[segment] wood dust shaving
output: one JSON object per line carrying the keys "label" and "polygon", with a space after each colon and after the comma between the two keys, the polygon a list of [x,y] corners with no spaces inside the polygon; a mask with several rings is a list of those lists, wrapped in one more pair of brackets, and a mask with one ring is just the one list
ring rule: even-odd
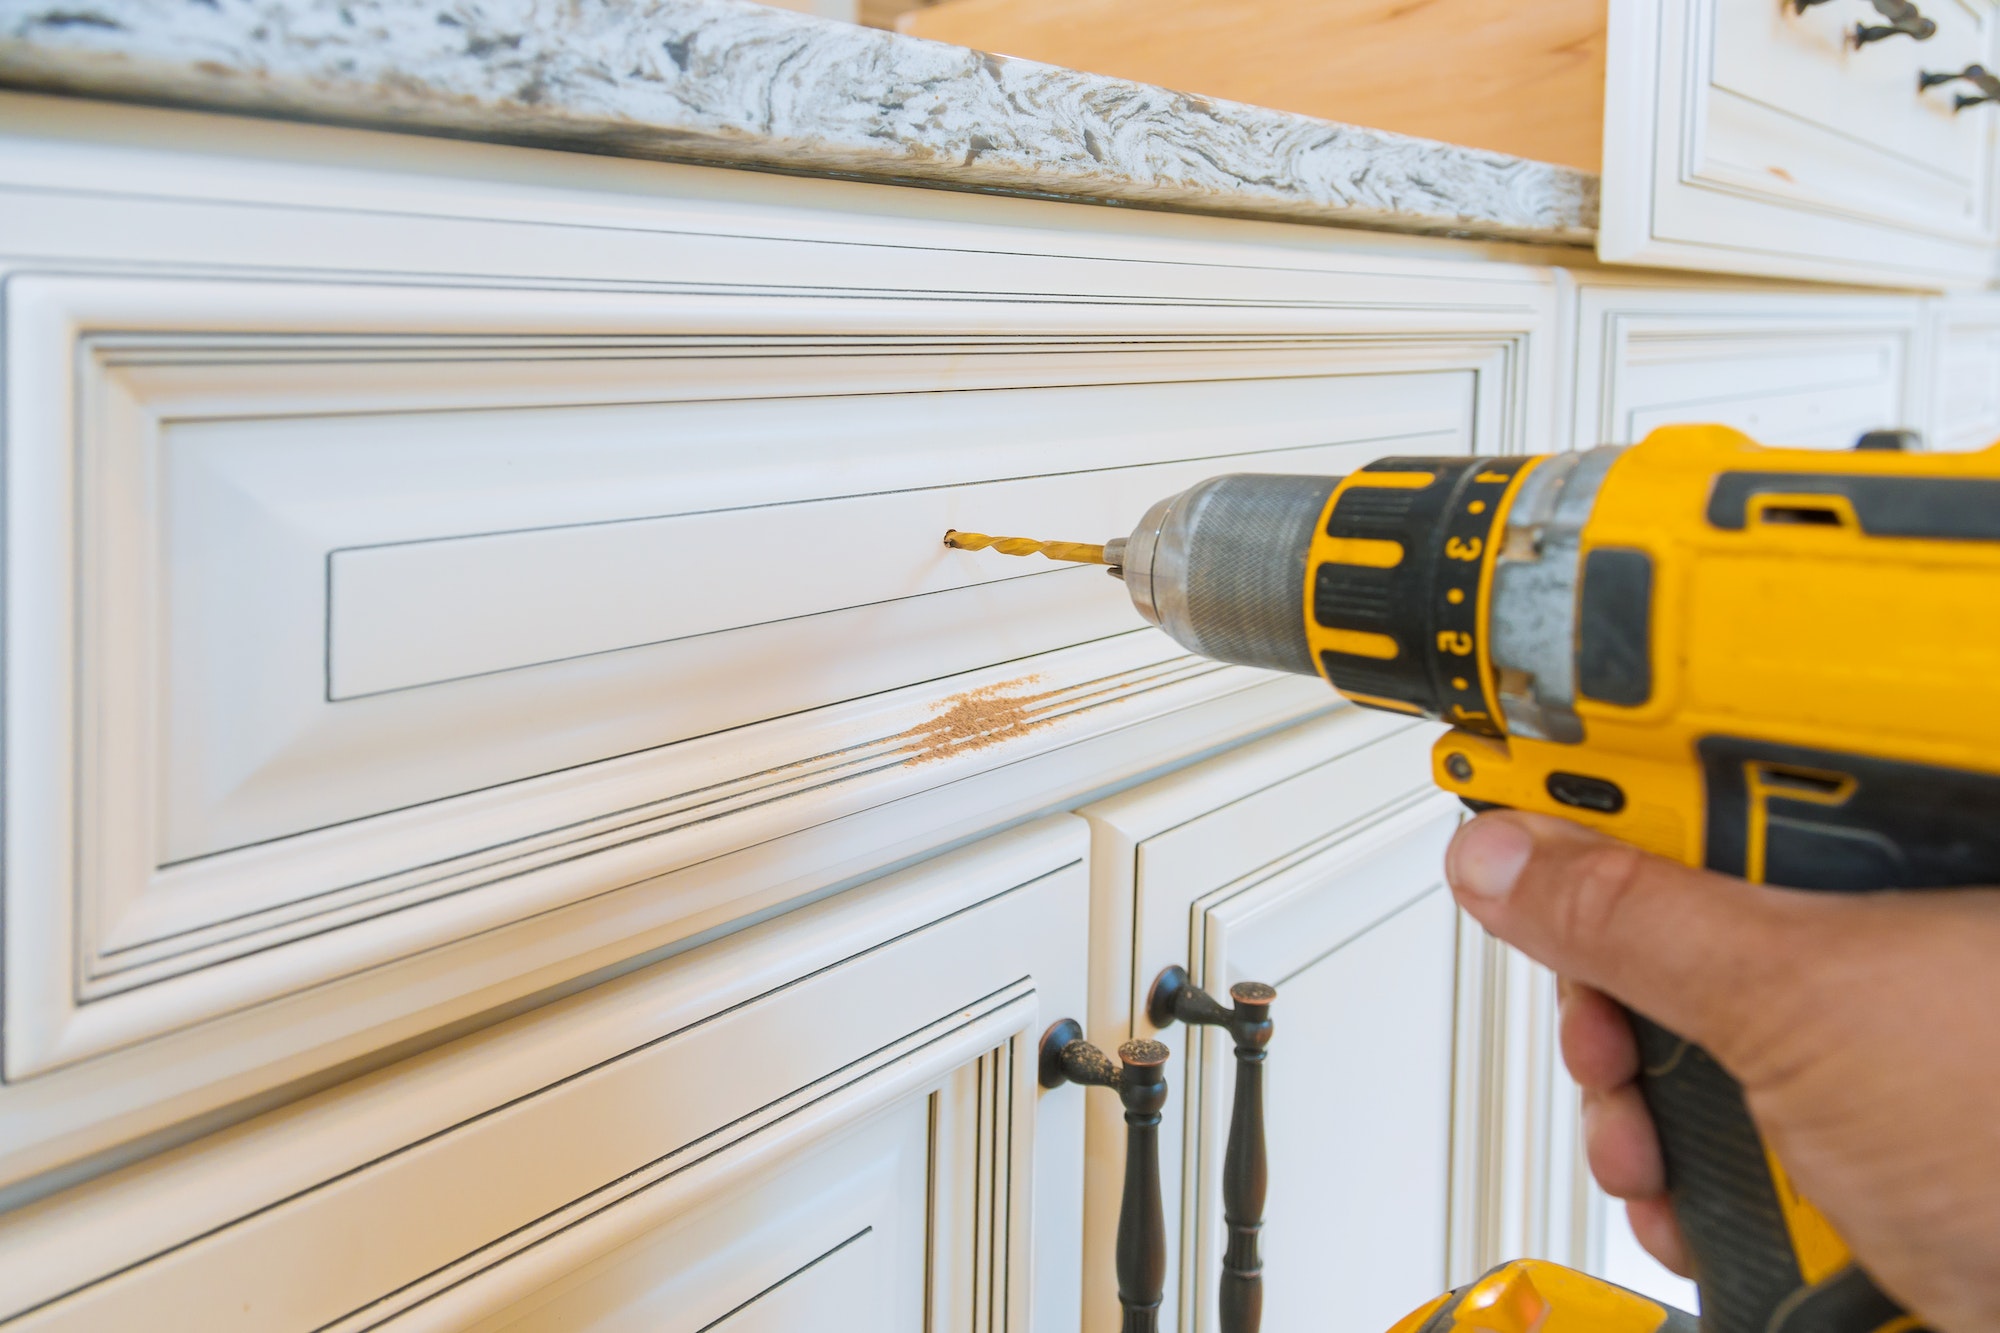
{"label": "wood dust shaving", "polygon": [[1066,713],[1067,709],[1050,706],[1050,701],[1073,691],[1065,689],[1020,693],[1020,687],[1035,684],[1041,677],[1030,676],[959,692],[932,705],[935,716],[887,739],[901,752],[911,755],[910,762],[920,764],[992,746],[1053,723]]}

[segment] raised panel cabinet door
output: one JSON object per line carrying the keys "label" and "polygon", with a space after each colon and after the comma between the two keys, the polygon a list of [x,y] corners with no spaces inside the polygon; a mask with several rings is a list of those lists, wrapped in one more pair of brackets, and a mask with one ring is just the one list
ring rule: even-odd
{"label": "raised panel cabinet door", "polygon": [[1956,451],[1985,449],[2000,441],[2000,300],[1989,294],[1956,294],[1930,301],[1931,416],[1926,433],[1929,448]]}
{"label": "raised panel cabinet door", "polygon": [[[1436,727],[1349,708],[1084,811],[1093,823],[1093,906],[1098,945],[1092,1013],[1105,1041],[1125,1030],[1166,1040],[1176,1051],[1165,1140],[1172,1254],[1169,1327],[1213,1330],[1224,1237],[1220,1180],[1236,1069],[1227,1034],[1175,1025],[1156,1035],[1145,1015],[1145,996],[1162,968],[1179,963],[1214,996],[1247,979],[1277,986],[1265,1094],[1270,1181],[1263,1235],[1265,1327],[1382,1327],[1506,1254],[1539,1247],[1539,1135],[1547,1132],[1536,1021],[1547,1008],[1547,984],[1462,921],[1442,882],[1442,854],[1461,813],[1430,785],[1428,755]],[[1092,1107],[1088,1252],[1116,1192],[1105,1152],[1116,1147],[1114,1128]]]}
{"label": "raised panel cabinet door", "polygon": [[1044,1029],[1084,1004],[1087,827],[1073,816],[1054,816],[666,960],[98,1180],[0,1214],[0,1328],[70,1333],[135,1327],[171,1333],[396,1330],[801,1328],[992,1333],[1076,1328],[1081,1299],[1083,1089],[1037,1087],[1035,1046]]}
{"label": "raised panel cabinet door", "polygon": [[1930,411],[1923,304],[1913,297],[1745,289],[1719,284],[1679,284],[1592,274],[1578,276],[1575,300],[1575,373],[1569,441],[1572,448],[1635,443],[1660,426],[1687,423],[1726,424],[1772,446],[1845,449],[1870,429],[1923,428]]}
{"label": "raised panel cabinet door", "polygon": [[1982,91],[1963,80],[1922,86],[1921,76],[1993,66],[2000,13],[1988,0],[1927,0],[1920,8],[1932,31],[1921,42],[1903,33],[1857,43],[1856,30],[1886,22],[1868,6],[1766,4],[1758,0],[1620,0],[1609,7],[1602,218],[1597,249],[1606,261],[1916,288],[1967,288],[1987,285],[2000,235],[1995,184],[2000,155],[1992,104],[1959,109],[1955,99]]}
{"label": "raised panel cabinet door", "polygon": [[1275,226],[1157,217],[298,126],[143,112],[0,94],[0,178],[6,617],[4,876],[0,876],[0,1188],[74,1165],[541,991],[748,920],[1308,714],[1312,685],[1192,657],[1144,621],[1103,571],[944,548],[947,528],[1096,541],[1126,530],[1160,496],[1226,470],[1341,473],[1384,453],[1520,449],[1548,432],[1556,283],[1549,270]]}

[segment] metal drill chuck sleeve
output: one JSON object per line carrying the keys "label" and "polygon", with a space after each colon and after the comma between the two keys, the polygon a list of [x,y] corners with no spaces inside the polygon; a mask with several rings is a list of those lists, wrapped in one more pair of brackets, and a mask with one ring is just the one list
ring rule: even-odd
{"label": "metal drill chuck sleeve", "polygon": [[1139,613],[1191,651],[1221,661],[1300,674],[1317,674],[1304,625],[1307,555],[1320,517],[1339,477],[1231,474],[1212,478],[1155,504],[1123,544],[1107,543],[1107,556],[1115,549],[1127,588]]}
{"label": "metal drill chuck sleeve", "polygon": [[1364,703],[1442,718],[1473,730],[1491,729],[1496,712],[1477,661],[1484,628],[1478,623],[1479,592],[1500,513],[1522,458],[1384,458],[1347,477],[1237,474],[1214,477],[1154,505],[1127,539],[1110,544],[1137,610],[1185,647],[1215,660],[1324,677],[1343,693]]}

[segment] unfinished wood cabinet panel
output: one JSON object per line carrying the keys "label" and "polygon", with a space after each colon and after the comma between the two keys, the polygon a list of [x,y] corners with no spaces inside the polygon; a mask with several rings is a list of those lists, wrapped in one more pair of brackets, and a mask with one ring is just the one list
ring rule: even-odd
{"label": "unfinished wood cabinet panel", "polygon": [[282,126],[198,152],[157,142],[140,116],[47,133],[25,122],[0,143],[0,205],[6,209],[7,654],[4,1080],[0,1090],[0,1184],[48,1171],[699,934],[720,929],[1304,713],[1311,685],[1194,659],[1141,621],[1102,572],[943,549],[947,527],[1102,540],[1167,492],[1228,469],[1343,472],[1381,453],[1519,447],[1546,417],[1554,283],[1544,270],[1330,246],[1316,233],[904,192]]}
{"label": "unfinished wood cabinet panel", "polygon": [[[1271,1180],[1264,1232],[1266,1328],[1294,1328],[1325,1321],[1327,1291],[1339,1290],[1342,1327],[1380,1328],[1502,1258],[1541,1249],[1548,1048],[1538,1025],[1547,1021],[1549,983],[1462,922],[1442,882],[1442,853],[1461,813],[1429,783],[1429,748],[1438,728],[1349,708],[1091,807],[1094,944],[1091,1027],[1098,1042],[1156,1035],[1176,1052],[1162,1137],[1171,1251],[1165,1328],[1213,1330],[1223,1241],[1220,1181],[1235,1069],[1229,1040],[1212,1029],[1154,1031],[1144,1001],[1160,970],[1179,963],[1214,996],[1247,979],[1277,985],[1265,1089]],[[1118,1116],[1090,1106],[1090,1187],[1086,1205],[1086,1293],[1098,1282],[1085,1327],[1115,1328],[1099,1270],[1108,1271],[1121,1156]]]}
{"label": "unfinished wood cabinet panel", "polygon": [[1658,284],[1591,274],[1579,281],[1576,296],[1572,447],[1635,443],[1659,426],[1693,421],[1726,424],[1772,446],[1848,449],[1863,432],[1881,428],[1922,428],[1929,385],[1922,375],[1923,310],[1917,298]]}
{"label": "unfinished wood cabinet panel", "polygon": [[1940,0],[1920,6],[1936,33],[1921,43],[1900,35],[1859,47],[1851,39],[1856,25],[1882,22],[1871,6],[1840,0],[1806,9],[1751,0],[1633,0],[1610,5],[1603,212],[1597,249],[1606,261],[1900,286],[1973,287],[1989,282],[2000,225],[1995,176],[2000,146],[1993,105],[1954,112],[1955,85],[1920,90],[1920,71],[1953,72],[1994,61],[2000,14],[1988,0]]}
{"label": "unfinished wood cabinet panel", "polygon": [[1599,168],[1605,49],[1605,0],[1556,0],[1527,6],[1500,0],[1458,0],[1414,5],[1398,0],[1348,0],[1335,4],[1254,0],[1226,5],[1185,0],[943,0],[900,16],[897,27],[913,35],[1263,106],[1595,170]]}
{"label": "unfinished wood cabinet panel", "polygon": [[765,1329],[1017,1331],[1076,1326],[1083,1090],[1037,1088],[1034,1046],[1043,1028],[1084,1003],[1087,828],[1066,815],[1041,822],[616,981],[125,1172],[0,1217],[0,1322],[16,1330],[232,1330]]}

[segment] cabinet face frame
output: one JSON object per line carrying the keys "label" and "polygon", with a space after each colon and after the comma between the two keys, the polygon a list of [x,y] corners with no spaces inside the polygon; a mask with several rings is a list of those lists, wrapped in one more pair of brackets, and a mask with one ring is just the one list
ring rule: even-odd
{"label": "cabinet face frame", "polygon": [[[1851,142],[1842,132],[1815,120],[1813,106],[1784,107],[1787,89],[1772,89],[1777,106],[1731,93],[1714,80],[1718,8],[1765,11],[1735,0],[1619,0],[1609,6],[1602,209],[1597,250],[1602,261],[1617,263],[1900,287],[1953,288],[1984,286],[1991,278],[2000,231],[2000,133],[1988,118],[1975,171],[1981,179],[1965,184],[1966,221],[1934,227],[1878,216],[1799,181],[1797,174],[1765,161],[1730,162],[1715,149],[1726,133],[1716,119],[1735,103],[1772,123],[1736,131],[1735,157],[1847,154],[1854,160],[1822,169],[1856,184],[1870,180],[1867,157],[1874,152],[1883,194],[1897,194],[1891,172],[1913,168],[1887,163],[1875,146]],[[1986,63],[1991,64],[2000,18],[1985,0],[1946,0],[1982,29]],[[1848,51],[1842,75],[1885,58],[1880,50]],[[1835,27],[1855,16],[1828,12],[1785,22]],[[1947,131],[1960,132],[1942,102],[1926,109]],[[1890,43],[1886,58],[1900,63],[1922,48]]]}
{"label": "cabinet face frame", "polygon": [[[1441,244],[866,187],[7,95],[0,102],[35,112],[0,135],[0,202],[9,217],[5,281],[61,297],[39,311],[63,337],[9,340],[16,371],[42,387],[8,394],[9,441],[73,439],[72,359],[82,332],[189,335],[240,351],[301,319],[278,300],[259,319],[199,327],[201,310],[160,308],[150,332],[131,308],[63,306],[80,292],[273,285],[305,300],[312,285],[340,284],[362,326],[392,311],[368,291],[411,290],[405,332],[484,303],[460,332],[520,331],[524,310],[566,309],[541,329],[603,335],[606,309],[647,312],[717,301],[769,329],[787,318],[854,333],[863,304],[879,301],[905,333],[948,340],[1185,338],[1184,357],[1278,343],[1320,347],[1342,373],[1446,372],[1475,379],[1473,432],[1481,447],[1510,448],[1546,432],[1555,295],[1550,273]],[[6,1082],[0,1089],[0,1188],[58,1169],[102,1170],[161,1135],[458,1021],[838,887],[918,854],[1303,715],[1311,684],[1208,666],[1007,746],[769,800],[748,810],[506,881],[225,957],[118,996],[83,986],[85,917],[64,863],[73,844],[75,678],[53,657],[9,670]],[[34,561],[10,561],[9,632],[56,655],[70,642],[58,579],[22,595]],[[40,532],[43,561],[69,558],[62,508],[27,513],[29,490],[10,489],[18,533]],[[878,736],[927,720],[934,695],[877,699]],[[1096,645],[1063,667],[1081,681],[1168,659],[1163,649],[1087,670],[1084,658],[1128,651]],[[626,332],[659,324],[642,313],[611,319]],[[49,456],[43,478],[63,492],[63,463]]]}
{"label": "cabinet face frame", "polygon": [[[1144,1015],[1145,993],[1161,968],[1177,962],[1218,995],[1232,980],[1255,979],[1230,952],[1243,953],[1249,920],[1276,904],[1311,897],[1321,876],[1375,854],[1450,815],[1457,807],[1429,788],[1428,749],[1436,729],[1345,705],[1325,716],[1081,812],[1092,821],[1093,964],[1090,1035],[1100,1043],[1155,1036],[1176,1051],[1162,1139],[1170,1237],[1167,1325],[1188,1333],[1213,1327],[1213,1270],[1219,1257],[1199,1235],[1198,1196],[1211,1203],[1229,1111],[1222,1077],[1209,1076],[1231,1060],[1227,1040],[1207,1031],[1193,1045],[1183,1025],[1155,1030]],[[1569,1144],[1549,1102],[1553,987],[1546,974],[1460,920],[1456,962],[1447,1280],[1467,1281],[1502,1259],[1549,1251],[1548,1144]],[[1104,1328],[1115,1303],[1099,1269],[1107,1265],[1123,1151],[1117,1118],[1092,1107],[1086,1239],[1086,1330]],[[1148,891],[1138,880],[1146,843],[1201,822],[1212,813],[1254,803],[1284,816],[1246,814],[1235,836],[1202,836],[1175,844],[1173,888]],[[1338,809],[1301,816],[1278,791],[1289,783],[1304,791],[1346,791]],[[1280,988],[1273,1059],[1283,1059],[1284,995]],[[1365,793],[1351,790],[1362,774],[1374,774]]]}
{"label": "cabinet face frame", "polygon": [[[258,1327],[460,1329],[889,1108],[929,1097],[933,1213],[931,1297],[948,1304],[954,1330],[1061,1328],[1077,1307],[1083,1089],[1037,1089],[1035,1044],[1049,1023],[1083,1003],[1086,829],[1079,819],[1057,815],[500,1025],[172,1153],[0,1217],[0,1282],[12,1328],[233,1327],[240,1303]],[[335,1241],[349,1257],[338,1266],[315,1262]]]}

